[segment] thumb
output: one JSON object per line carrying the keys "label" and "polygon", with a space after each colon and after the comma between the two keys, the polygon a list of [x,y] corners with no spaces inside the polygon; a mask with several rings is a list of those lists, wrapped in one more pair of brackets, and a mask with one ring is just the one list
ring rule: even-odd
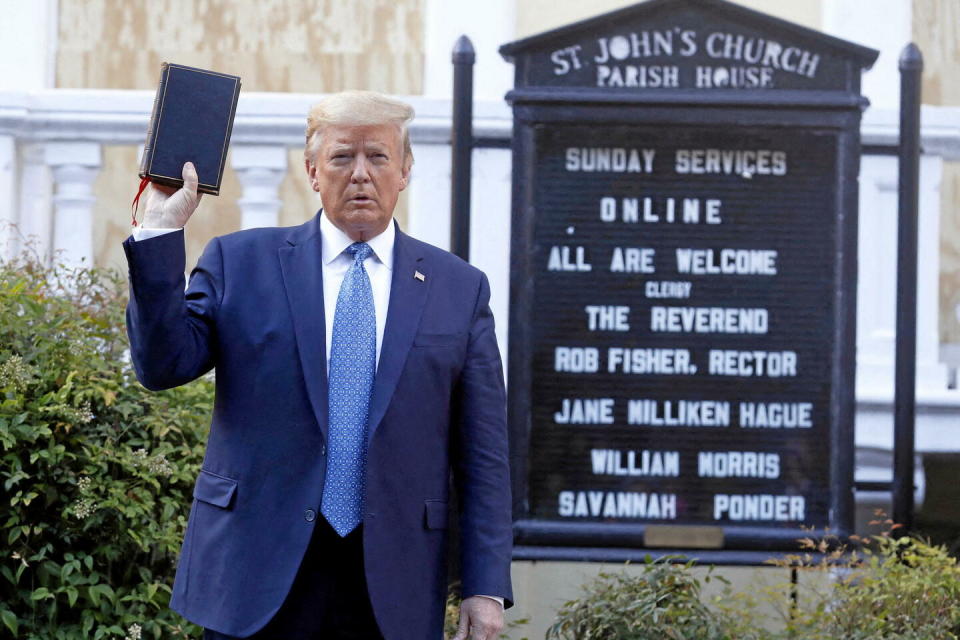
{"label": "thumb", "polygon": [[192,162],[186,162],[183,167],[182,172],[182,177],[184,181],[183,188],[195,197],[197,196],[198,180],[198,175],[195,167]]}
{"label": "thumb", "polygon": [[468,631],[469,617],[466,611],[461,608],[460,612],[458,628],[456,634],[452,640],[466,640]]}

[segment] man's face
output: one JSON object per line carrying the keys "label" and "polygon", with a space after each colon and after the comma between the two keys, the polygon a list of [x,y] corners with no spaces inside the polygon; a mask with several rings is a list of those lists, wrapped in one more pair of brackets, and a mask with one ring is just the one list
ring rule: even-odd
{"label": "man's face", "polygon": [[349,125],[330,125],[321,132],[321,144],[315,156],[306,162],[306,169],[312,186],[320,195],[324,211],[329,220],[355,241],[365,241],[381,233],[390,222],[400,192],[405,188],[409,172],[403,168],[403,149],[400,131],[394,124],[353,126]]}

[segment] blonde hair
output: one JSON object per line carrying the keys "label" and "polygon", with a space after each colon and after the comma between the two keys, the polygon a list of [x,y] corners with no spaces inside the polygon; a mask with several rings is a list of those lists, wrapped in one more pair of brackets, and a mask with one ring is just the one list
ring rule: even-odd
{"label": "blonde hair", "polygon": [[414,109],[408,104],[373,91],[350,90],[328,95],[311,107],[307,115],[306,138],[304,153],[306,160],[311,163],[319,149],[323,132],[326,127],[332,125],[353,125],[358,126],[392,124],[398,127],[402,138],[403,156],[403,168],[408,171],[414,162],[407,124],[414,118]]}

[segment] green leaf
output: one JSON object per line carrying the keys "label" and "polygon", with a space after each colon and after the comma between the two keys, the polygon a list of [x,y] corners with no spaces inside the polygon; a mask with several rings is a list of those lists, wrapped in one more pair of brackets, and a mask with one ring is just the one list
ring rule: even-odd
{"label": "green leaf", "polygon": [[87,589],[88,597],[95,607],[100,607],[100,602],[101,595],[98,587],[101,585],[92,585]]}
{"label": "green leaf", "polygon": [[77,588],[70,586],[66,587],[66,591],[68,598],[68,603],[70,607],[74,606],[79,596],[79,592]]}
{"label": "green leaf", "polygon": [[6,610],[0,611],[0,617],[5,625],[16,638],[18,631],[18,623],[17,616],[12,611],[4,609]]}
{"label": "green leaf", "polygon": [[35,601],[47,598],[54,597],[46,587],[38,587],[31,595],[31,600]]}

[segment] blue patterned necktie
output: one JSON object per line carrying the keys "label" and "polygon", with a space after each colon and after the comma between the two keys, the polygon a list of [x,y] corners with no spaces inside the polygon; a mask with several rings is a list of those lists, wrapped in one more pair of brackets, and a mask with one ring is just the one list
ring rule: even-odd
{"label": "blue patterned necktie", "polygon": [[376,363],[376,322],[371,283],[362,261],[373,253],[369,244],[357,242],[345,249],[354,255],[354,262],[346,273],[339,291],[334,318],[329,366],[329,404],[328,457],[321,512],[340,536],[347,536],[362,520],[368,413]]}

